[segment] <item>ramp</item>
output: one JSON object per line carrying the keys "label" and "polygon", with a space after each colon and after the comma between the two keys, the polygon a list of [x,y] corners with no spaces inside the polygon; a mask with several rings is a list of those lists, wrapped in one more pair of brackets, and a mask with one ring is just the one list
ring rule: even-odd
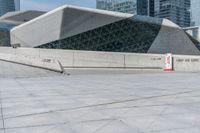
{"label": "ramp", "polygon": [[19,64],[3,61],[0,60],[0,78],[27,78],[31,77],[29,78],[36,77],[42,77],[53,76],[60,75],[59,73],[48,70],[37,68],[36,68],[29,66]]}

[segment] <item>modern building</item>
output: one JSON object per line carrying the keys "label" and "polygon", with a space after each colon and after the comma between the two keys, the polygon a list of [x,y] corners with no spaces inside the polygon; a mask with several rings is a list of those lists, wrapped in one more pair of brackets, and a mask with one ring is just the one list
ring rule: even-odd
{"label": "modern building", "polygon": [[7,13],[8,12],[15,11],[19,11],[20,9],[20,0],[0,0],[0,16],[1,16]]}
{"label": "modern building", "polygon": [[149,2],[149,16],[154,17],[155,15],[155,0],[151,0],[147,1]]}
{"label": "modern building", "polygon": [[36,11],[18,11],[16,12],[11,12],[7,13],[1,17],[0,18],[0,46],[10,46],[10,30],[16,26],[17,26],[24,23],[29,21],[45,13],[46,12]]}
{"label": "modern building", "polygon": [[107,10],[112,11],[116,11],[126,13],[141,15],[148,16],[153,16],[153,11],[154,13],[153,8],[154,8],[152,4],[154,3],[151,3],[155,0],[97,0],[96,5],[97,5],[97,9]]}
{"label": "modern building", "polygon": [[194,27],[189,27],[183,29],[188,33],[188,34],[200,42],[200,27],[198,26],[192,26]]}
{"label": "modern building", "polygon": [[192,24],[190,25],[195,26],[200,26],[200,8],[199,10],[200,4],[200,0],[191,0],[191,18]]}
{"label": "modern building", "polygon": [[127,13],[136,14],[137,12],[137,0],[97,0],[97,9],[109,10],[110,11],[115,11]]}
{"label": "modern building", "polygon": [[77,50],[98,51],[123,52],[146,53],[166,53],[195,55],[199,55],[200,53],[198,48],[199,42],[194,39],[181,28],[174,23],[166,19],[154,18],[149,17],[123,13],[102,10],[71,6],[66,5],[58,8],[18,26],[13,28],[11,31],[11,44],[23,47],[45,48],[56,49],[66,49]]}
{"label": "modern building", "polygon": [[191,0],[156,0],[154,1],[155,13],[155,17],[164,18],[166,18],[172,21],[182,27],[189,27],[191,23],[191,13],[190,15],[191,9],[190,11],[191,4]]}

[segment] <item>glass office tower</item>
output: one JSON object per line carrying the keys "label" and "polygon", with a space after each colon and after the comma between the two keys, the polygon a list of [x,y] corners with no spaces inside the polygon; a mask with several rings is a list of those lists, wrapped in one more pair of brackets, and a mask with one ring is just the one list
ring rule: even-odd
{"label": "glass office tower", "polygon": [[200,6],[200,0],[191,0],[191,9],[192,15],[191,13],[192,24],[190,25],[195,26],[200,26],[200,8],[199,10]]}
{"label": "glass office tower", "polygon": [[155,17],[164,18],[166,18],[172,21],[182,27],[186,27],[190,26],[191,22],[191,13],[190,15],[191,9],[191,0],[155,0]]}
{"label": "glass office tower", "polygon": [[7,13],[7,12],[16,11],[20,10],[20,0],[0,0],[0,16],[1,16]]}
{"label": "glass office tower", "polygon": [[97,9],[101,9],[105,10],[116,11],[126,13],[136,14],[138,15],[151,16],[152,12],[152,11],[149,10],[153,8],[150,7],[151,4],[152,6],[151,1],[153,0],[97,0]]}
{"label": "glass office tower", "polygon": [[106,10],[115,11],[127,13],[136,14],[137,12],[137,3],[136,1],[138,0],[97,0],[97,9],[101,9]]}
{"label": "glass office tower", "polygon": [[[0,16],[1,16],[7,13],[7,12],[16,11],[20,10],[20,0],[0,0]],[[0,25],[0,46],[10,46],[10,29],[14,27],[16,25],[13,25],[1,22]]]}

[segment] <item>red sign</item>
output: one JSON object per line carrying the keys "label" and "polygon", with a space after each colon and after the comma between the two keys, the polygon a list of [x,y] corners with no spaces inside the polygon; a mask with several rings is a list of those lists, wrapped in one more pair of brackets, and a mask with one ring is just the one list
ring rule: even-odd
{"label": "red sign", "polygon": [[165,57],[165,66],[164,71],[173,71],[173,61],[172,54],[171,53],[167,53]]}

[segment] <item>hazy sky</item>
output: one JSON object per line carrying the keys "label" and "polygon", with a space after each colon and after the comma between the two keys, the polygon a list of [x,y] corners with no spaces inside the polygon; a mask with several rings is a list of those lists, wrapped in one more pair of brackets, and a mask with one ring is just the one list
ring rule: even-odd
{"label": "hazy sky", "polygon": [[24,10],[31,10],[29,9],[38,10],[51,10],[55,8],[65,4],[76,5],[82,6],[95,8],[96,4],[96,0],[21,0],[21,9]]}

